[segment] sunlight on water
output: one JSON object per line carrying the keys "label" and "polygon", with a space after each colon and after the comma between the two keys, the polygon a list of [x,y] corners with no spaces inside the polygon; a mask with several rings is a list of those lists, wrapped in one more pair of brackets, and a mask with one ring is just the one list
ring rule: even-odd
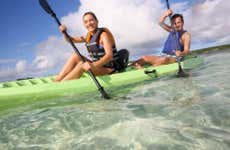
{"label": "sunlight on water", "polygon": [[162,78],[122,89],[122,93],[116,93],[114,100],[106,101],[102,101],[99,97],[86,95],[87,99],[81,102],[76,103],[76,98],[72,97],[65,99],[58,99],[50,101],[45,101],[40,104],[35,104],[23,109],[24,111],[15,110],[16,113],[14,113],[0,117],[0,149],[82,149],[112,149],[116,150],[121,149],[129,149],[142,150],[149,149],[166,150],[170,149],[181,150],[221,150],[230,150],[230,75],[230,55],[229,51],[210,55],[202,55],[205,59],[205,64],[198,68],[190,71],[191,76],[188,78],[175,78],[174,76]]}

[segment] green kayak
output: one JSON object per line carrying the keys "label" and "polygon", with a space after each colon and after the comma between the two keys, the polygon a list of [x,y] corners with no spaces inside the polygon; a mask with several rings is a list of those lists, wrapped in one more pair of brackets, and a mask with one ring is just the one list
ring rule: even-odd
{"label": "green kayak", "polygon": [[[27,100],[31,102],[32,101],[37,101],[39,100],[53,98],[66,96],[74,94],[81,94],[98,90],[94,83],[86,73],[80,79],[62,82],[53,82],[54,76],[38,78],[28,79],[16,81],[6,82],[0,83],[0,110],[9,106],[13,105],[17,105],[18,101],[23,101],[25,104]],[[172,64],[155,67],[149,66],[139,70],[131,67],[127,68],[127,71],[119,73],[97,77],[98,80],[105,90],[125,85],[136,83],[143,81],[152,79],[171,74],[175,74],[178,70],[178,66],[177,62]],[[187,56],[181,64],[184,69],[191,69],[197,67],[203,63],[203,59],[198,56]],[[146,71],[151,72],[146,75]]]}

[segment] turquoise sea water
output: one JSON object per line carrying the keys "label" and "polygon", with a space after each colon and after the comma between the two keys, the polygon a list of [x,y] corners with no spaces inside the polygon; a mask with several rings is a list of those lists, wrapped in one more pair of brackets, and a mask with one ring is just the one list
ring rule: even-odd
{"label": "turquoise sea water", "polygon": [[[117,93],[114,94],[115,98],[108,101],[101,100],[98,96],[72,97],[41,102],[39,109],[33,105],[15,109],[9,114],[4,115],[0,117],[0,149],[16,149],[55,149],[82,149],[90,150],[93,149],[118,150],[122,149],[149,150],[230,150],[230,62],[230,52],[226,51],[213,54],[203,55],[205,61],[204,65],[190,71],[191,76],[188,78],[175,78],[174,76],[166,77],[132,86],[119,88]],[[80,103],[76,103],[80,98],[85,99]]]}

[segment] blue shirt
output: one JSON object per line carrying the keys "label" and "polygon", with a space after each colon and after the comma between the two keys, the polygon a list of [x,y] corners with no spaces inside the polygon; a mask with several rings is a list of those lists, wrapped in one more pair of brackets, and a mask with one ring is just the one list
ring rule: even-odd
{"label": "blue shirt", "polygon": [[[169,34],[167,39],[164,45],[164,47],[162,51],[162,53],[169,55],[175,55],[175,50],[178,50],[183,51],[184,46],[180,43],[180,39],[183,34],[183,33],[187,32],[184,30],[179,32],[177,31],[173,31],[169,33],[171,34]],[[176,37],[176,38],[174,37],[175,35]]]}

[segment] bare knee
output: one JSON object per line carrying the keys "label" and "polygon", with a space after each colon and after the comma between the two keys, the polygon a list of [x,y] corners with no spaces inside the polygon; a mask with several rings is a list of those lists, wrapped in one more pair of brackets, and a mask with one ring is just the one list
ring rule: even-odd
{"label": "bare knee", "polygon": [[169,60],[169,58],[168,57],[164,57],[160,59],[160,61],[162,64],[166,64]]}
{"label": "bare knee", "polygon": [[83,67],[83,63],[81,62],[77,64],[71,71],[71,72],[68,73],[62,80],[62,81],[75,79],[79,79],[84,71]]}
{"label": "bare knee", "polygon": [[77,63],[81,60],[79,56],[75,53],[73,53],[71,57],[74,62]]}
{"label": "bare knee", "polygon": [[167,64],[168,60],[168,58],[166,57],[162,57],[158,59],[157,59],[156,63],[153,65],[155,66],[164,65],[162,64]]}
{"label": "bare knee", "polygon": [[145,55],[141,57],[142,60],[146,62],[148,61],[149,57],[150,56]]}

